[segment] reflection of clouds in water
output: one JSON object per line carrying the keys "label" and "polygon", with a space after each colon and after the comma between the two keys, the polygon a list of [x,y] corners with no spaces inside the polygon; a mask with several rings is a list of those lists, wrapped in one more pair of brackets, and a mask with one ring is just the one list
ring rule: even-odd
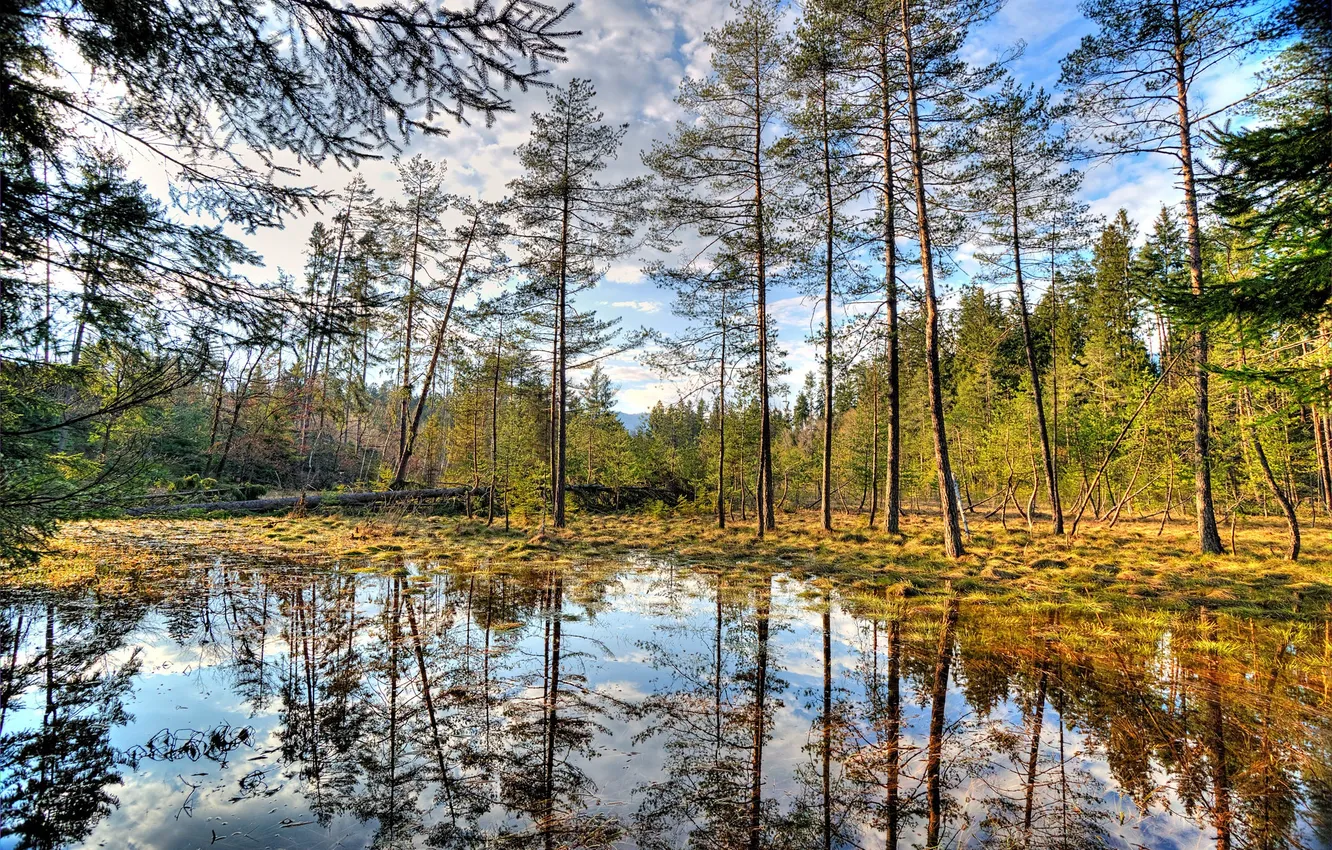
{"label": "reflection of clouds in water", "polygon": [[[82,844],[163,850],[249,836],[274,847],[364,846],[382,835],[382,818],[392,805],[403,820],[398,845],[419,844],[446,816],[448,794],[480,804],[460,818],[480,830],[533,831],[541,821],[551,728],[554,732],[555,810],[602,813],[629,827],[652,789],[680,778],[695,782],[719,747],[734,789],[747,789],[760,582],[737,573],[722,581],[722,741],[711,743],[718,577],[643,556],[626,569],[584,563],[564,574],[560,591],[560,688],[553,715],[548,711],[546,674],[555,662],[550,576],[539,569],[519,576],[424,574],[414,565],[410,581],[383,576],[273,574],[233,585],[185,581],[169,610],[152,612],[101,656],[108,670],[139,646],[141,670],[124,702],[129,716],[110,725],[108,742],[123,754],[164,730],[251,728],[255,737],[231,753],[225,767],[207,759],[141,760],[110,792],[120,801]],[[1082,655],[1063,673],[1039,660],[1056,653],[1022,619],[971,608],[962,617],[952,655],[942,747],[948,808],[944,835],[964,846],[1020,830],[1035,683],[1048,673],[1033,799],[1036,822],[1046,822],[1058,801],[1058,699],[1070,701],[1064,733],[1065,771],[1079,796],[1079,829],[1103,829],[1112,843],[1168,848],[1192,846],[1213,836],[1204,811],[1188,818],[1175,767],[1147,761],[1139,781],[1162,790],[1146,816],[1121,794],[1103,749],[1111,739],[1097,724],[1138,722],[1128,708],[1168,711],[1157,690],[1199,688],[1195,679],[1169,680],[1190,663],[1188,628],[1162,620],[1129,664],[1148,690],[1121,704],[1128,679]],[[824,591],[792,578],[772,581],[762,790],[765,831],[794,845],[809,838],[810,806],[817,808],[824,673]],[[882,829],[849,805],[881,806],[881,788],[848,784],[852,762],[882,758],[883,704],[868,688],[887,675],[888,635],[879,625],[877,665],[868,655],[873,633],[850,599],[835,591],[828,624],[836,730],[833,772],[847,831],[869,843]],[[901,690],[902,792],[914,814],[902,823],[904,842],[924,838],[922,783],[937,639],[937,613],[924,608],[904,627]],[[316,795],[307,730],[311,715],[319,728],[320,789],[329,825],[281,826],[315,818]],[[711,823],[697,807],[725,806],[717,817],[738,817],[748,796],[714,802],[687,796],[667,802]],[[9,715],[6,731],[41,724],[31,687],[23,711]],[[1292,746],[1307,746],[1311,726],[1286,729]],[[38,631],[28,631],[22,658],[37,658]],[[431,678],[432,705],[423,700],[421,669]],[[451,790],[438,783],[441,746]],[[490,677],[489,705],[482,698],[482,676]],[[484,649],[486,620],[492,623],[489,654]],[[41,619],[41,608],[27,607],[24,617]],[[1229,713],[1254,710],[1226,703]],[[1190,691],[1191,706],[1207,695]]]}

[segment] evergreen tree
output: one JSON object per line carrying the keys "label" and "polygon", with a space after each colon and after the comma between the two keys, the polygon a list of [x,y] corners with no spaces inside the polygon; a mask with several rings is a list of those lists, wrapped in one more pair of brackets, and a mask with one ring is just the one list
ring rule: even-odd
{"label": "evergreen tree", "polygon": [[1106,151],[1115,154],[1158,153],[1170,156],[1183,185],[1191,302],[1185,312],[1193,327],[1194,378],[1197,393],[1194,419],[1195,497],[1200,552],[1221,553],[1212,493],[1207,326],[1199,308],[1205,293],[1198,180],[1199,152],[1195,151],[1199,126],[1217,116],[1204,107],[1195,85],[1201,72],[1248,50],[1265,34],[1255,24],[1261,20],[1250,0],[1085,0],[1081,9],[1097,28],[1063,62],[1062,82],[1077,89],[1076,107]]}
{"label": "evergreen tree", "polygon": [[662,263],[650,265],[647,273],[658,285],[676,292],[671,310],[688,324],[679,334],[655,337],[663,349],[648,355],[648,361],[669,374],[686,377],[690,382],[689,392],[704,391],[715,383],[718,450],[716,481],[716,515],[719,528],[725,528],[727,498],[726,471],[727,381],[733,381],[736,367],[752,357],[754,346],[746,344],[740,332],[744,321],[741,305],[745,302],[749,280],[743,260],[719,252],[711,257],[698,258],[678,267],[669,267]]}
{"label": "evergreen tree", "polygon": [[950,558],[964,554],[960,511],[950,460],[944,415],[943,378],[940,367],[939,316],[936,280],[936,258],[931,229],[929,177],[925,168],[927,136],[922,127],[922,113],[935,127],[959,120],[960,93],[982,85],[993,73],[987,69],[972,70],[958,57],[970,26],[990,16],[998,7],[992,0],[969,0],[959,3],[900,1],[901,33],[907,97],[907,121],[910,134],[910,155],[924,297],[925,355],[929,403],[940,504],[944,527],[944,550]]}
{"label": "evergreen tree", "polygon": [[693,228],[703,240],[719,242],[729,256],[751,258],[744,269],[754,296],[754,321],[757,343],[757,391],[759,407],[758,534],[775,528],[770,380],[773,373],[767,300],[771,273],[779,248],[774,196],[780,196],[780,178],[773,148],[789,86],[785,62],[792,42],[780,29],[780,10],[775,0],[732,0],[733,17],[705,37],[712,52],[712,71],[704,80],[685,79],[675,100],[692,118],[678,123],[669,139],[654,144],[644,161],[663,181],[664,196],[655,215],[667,231]]}
{"label": "evergreen tree", "polygon": [[608,125],[593,103],[596,92],[589,80],[576,79],[550,93],[548,112],[534,115],[531,137],[516,152],[524,174],[509,184],[518,237],[522,245],[524,266],[540,285],[549,289],[554,306],[552,437],[552,518],[557,529],[565,525],[567,375],[569,368],[569,317],[571,296],[594,285],[604,272],[603,263],[625,252],[634,234],[634,224],[642,219],[649,185],[649,178],[637,177],[604,184],[597,178],[619,151],[627,125]]}
{"label": "evergreen tree", "polygon": [[1055,456],[1047,425],[1041,380],[1031,325],[1025,272],[1036,260],[1034,254],[1040,250],[1038,227],[1051,216],[1054,200],[1072,194],[1079,184],[1078,174],[1064,171],[1070,153],[1053,126],[1048,94],[1019,86],[1008,79],[1002,91],[985,102],[982,119],[974,138],[978,155],[972,178],[976,209],[984,210],[982,227],[987,243],[995,248],[980,258],[995,269],[994,274],[1004,281],[1012,278],[1032,395],[1055,534],[1065,533]]}
{"label": "evergreen tree", "polygon": [[854,177],[854,112],[844,76],[850,61],[845,48],[848,20],[833,6],[810,5],[798,28],[790,71],[794,100],[790,115],[793,136],[787,155],[805,189],[802,207],[818,213],[807,220],[818,222],[818,233],[801,234],[796,238],[810,245],[806,261],[821,284],[823,364],[822,523],[825,531],[832,531],[832,470],[834,423],[834,375],[838,365],[834,353],[834,291],[843,287],[854,245],[844,205],[859,192]]}

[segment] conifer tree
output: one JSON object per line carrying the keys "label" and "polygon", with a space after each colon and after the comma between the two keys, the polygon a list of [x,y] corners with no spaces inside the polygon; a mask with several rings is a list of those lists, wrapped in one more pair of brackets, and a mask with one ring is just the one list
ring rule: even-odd
{"label": "conifer tree", "polygon": [[530,138],[516,152],[524,174],[509,184],[516,232],[523,251],[522,263],[536,282],[550,292],[554,307],[552,413],[552,518],[557,529],[565,525],[568,384],[571,298],[578,292],[594,286],[604,272],[604,263],[628,250],[636,223],[643,219],[650,179],[640,176],[603,184],[598,177],[617,154],[628,125],[609,125],[593,103],[596,92],[590,81],[577,78],[550,93],[548,112],[532,115],[533,126]]}
{"label": "conifer tree", "polygon": [[[838,10],[847,17],[847,75],[860,100],[854,127],[863,161],[857,175],[863,186],[877,195],[878,204],[873,223],[879,233],[878,248],[883,263],[885,398],[887,405],[887,454],[884,478],[884,530],[891,534],[900,532],[902,455],[899,257],[896,242],[899,235],[899,211],[902,201],[898,191],[902,153],[908,146],[902,142],[903,76],[900,0],[838,3]],[[871,517],[877,506],[877,484],[871,501]]]}
{"label": "conifer tree", "polygon": [[741,305],[745,302],[749,280],[744,259],[722,254],[693,260],[675,268],[658,262],[648,267],[648,274],[659,286],[674,291],[673,312],[688,323],[684,330],[671,336],[656,336],[662,350],[648,354],[648,362],[669,374],[687,377],[690,392],[704,390],[716,383],[715,411],[718,433],[718,461],[716,471],[716,515],[718,527],[725,528],[728,491],[726,484],[727,389],[740,365],[752,356],[755,348],[740,335],[744,321]]}
{"label": "conifer tree", "polygon": [[854,114],[846,87],[849,58],[844,47],[847,40],[847,21],[833,5],[809,5],[798,29],[790,70],[793,92],[790,119],[793,136],[787,152],[798,181],[805,186],[802,210],[818,211],[807,219],[817,223],[817,233],[806,232],[797,237],[811,246],[804,265],[819,267],[809,271],[819,280],[823,307],[822,352],[823,365],[822,522],[824,530],[832,531],[834,405],[836,360],[834,353],[834,294],[848,273],[853,246],[848,244],[850,225],[843,206],[859,192],[855,181]]}
{"label": "conifer tree", "polygon": [[1078,176],[1064,169],[1070,153],[1052,123],[1048,94],[1006,80],[1003,90],[986,101],[974,139],[978,157],[970,177],[976,209],[982,211],[982,232],[991,251],[980,256],[1001,280],[1013,282],[1035,413],[1054,533],[1065,533],[1056,459],[1048,428],[1039,369],[1031,325],[1026,273],[1040,249],[1038,228],[1049,216],[1050,206],[1077,190]]}
{"label": "conifer tree", "polygon": [[1198,177],[1200,152],[1195,149],[1199,128],[1218,116],[1203,105],[1196,84],[1201,72],[1250,50],[1264,35],[1258,25],[1262,19],[1251,0],[1084,0],[1082,10],[1097,28],[1063,61],[1062,81],[1076,90],[1075,106],[1107,154],[1157,153],[1169,156],[1182,182],[1192,303],[1185,310],[1194,328],[1193,353],[1196,394],[1194,421],[1195,500],[1200,552],[1219,553],[1222,547],[1216,521],[1211,476],[1209,385],[1209,349],[1206,323],[1201,306],[1205,293]]}
{"label": "conifer tree", "polygon": [[775,528],[770,383],[773,368],[767,300],[771,274],[779,246],[774,205],[781,185],[774,153],[784,101],[789,91],[785,62],[791,41],[780,29],[780,10],[775,0],[732,0],[733,17],[706,36],[712,51],[712,71],[704,80],[685,79],[675,100],[692,118],[678,123],[669,139],[654,144],[644,161],[663,179],[664,196],[655,215],[666,230],[694,229],[703,240],[719,242],[731,256],[752,258],[746,266],[754,297],[759,415],[758,535]]}
{"label": "conifer tree", "polygon": [[[401,352],[398,364],[397,435],[392,481],[393,487],[402,487],[406,461],[409,457],[410,411],[415,385],[415,364],[413,357],[423,299],[427,294],[431,280],[427,269],[438,255],[443,237],[441,220],[449,206],[449,196],[444,187],[445,162],[436,162],[418,154],[406,160],[397,160],[402,198],[384,209],[385,225],[390,238],[389,249],[398,265],[395,274],[401,288],[399,312],[402,321]],[[430,386],[421,386],[422,395],[430,391]]]}
{"label": "conifer tree", "polygon": [[929,175],[926,170],[925,146],[930,139],[923,125],[923,115],[937,127],[958,119],[959,93],[977,88],[994,75],[991,69],[971,69],[958,56],[970,26],[994,13],[998,5],[990,0],[966,0],[960,3],[944,3],[933,0],[900,0],[901,42],[905,74],[909,146],[924,299],[925,355],[930,416],[946,554],[951,558],[964,554],[959,500],[956,495],[944,418],[943,377],[940,366],[939,313],[936,280],[936,255],[931,231]]}
{"label": "conifer tree", "polygon": [[509,233],[502,216],[503,205],[477,201],[451,194],[448,198],[448,212],[460,219],[459,223],[440,234],[436,246],[441,255],[437,261],[440,271],[452,279],[432,336],[431,351],[414,409],[407,426],[405,443],[399,456],[390,490],[402,487],[406,480],[408,466],[421,425],[428,397],[432,389],[458,295],[483,280],[502,272],[507,262],[500,243]]}

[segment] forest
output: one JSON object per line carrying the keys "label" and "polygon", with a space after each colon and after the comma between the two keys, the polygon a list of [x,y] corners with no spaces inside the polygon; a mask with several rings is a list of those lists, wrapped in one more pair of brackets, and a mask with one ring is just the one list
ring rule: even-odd
{"label": "forest", "polygon": [[[977,65],[973,32],[1001,10],[999,0],[818,0],[796,8],[771,0],[739,0],[706,39],[709,67],[679,82],[675,128],[641,152],[624,149],[628,124],[598,107],[595,80],[547,76],[579,41],[564,11],[522,1],[454,13],[389,2],[372,13],[318,2],[97,5],[26,0],[4,14],[3,261],[0,297],[0,548],[7,559],[30,559],[61,520],[122,510],[286,495],[449,490],[466,513],[559,530],[580,511],[670,509],[772,535],[795,513],[818,510],[822,527],[899,529],[903,514],[937,516],[946,555],[963,555],[969,518],[1003,518],[1055,536],[1126,518],[1194,525],[1198,552],[1219,553],[1247,517],[1281,517],[1296,559],[1302,526],[1332,513],[1328,298],[1332,293],[1332,124],[1332,25],[1323,2],[1088,0],[1081,9],[1092,29],[1060,62],[1053,92],[1026,83],[1007,68],[1022,46]],[[450,178],[450,162],[406,150],[412,140],[456,132],[515,108],[509,90],[546,93],[509,161],[505,195],[481,198]],[[1174,175],[1152,220],[1092,216],[1080,190],[1086,169],[1123,157],[1161,157]],[[594,291],[612,262],[634,262],[672,303],[669,329],[634,328],[598,314]],[[630,429],[617,413],[617,386],[603,366],[611,356],[632,356],[674,388]],[[781,286],[806,294],[818,370],[791,373],[769,296]],[[304,242],[304,269],[263,279],[243,232],[279,225]],[[1199,91],[1211,70],[1226,64],[1259,69],[1232,104],[1207,103]],[[302,169],[347,168],[340,192],[301,186]],[[377,191],[357,169],[392,167],[397,185]],[[163,193],[139,175],[148,156],[170,180]]]}
{"label": "forest", "polygon": [[363,847],[378,850],[1017,850],[1332,849],[1332,27],[1329,0],[973,0],[578,0],[3,0],[0,4],[0,849]]}

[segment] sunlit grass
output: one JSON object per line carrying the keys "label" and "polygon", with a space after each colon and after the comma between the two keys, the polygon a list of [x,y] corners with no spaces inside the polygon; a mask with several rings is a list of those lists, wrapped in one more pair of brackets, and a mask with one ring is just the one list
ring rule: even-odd
{"label": "sunlit grass", "polygon": [[152,555],[171,548],[320,560],[347,568],[391,569],[404,561],[418,561],[434,569],[492,570],[566,568],[643,552],[680,558],[695,568],[756,575],[780,573],[831,581],[843,591],[889,606],[896,600],[956,594],[968,602],[1072,606],[1088,613],[1139,606],[1179,611],[1207,607],[1243,617],[1300,618],[1326,616],[1332,603],[1332,537],[1325,528],[1306,528],[1304,556],[1295,564],[1283,559],[1285,529],[1278,521],[1247,519],[1235,530],[1235,555],[1194,555],[1193,524],[1179,521],[1158,534],[1158,523],[1121,522],[1113,529],[1085,523],[1075,539],[1055,537],[1044,529],[1004,528],[999,522],[972,520],[967,555],[955,562],[942,557],[936,517],[907,516],[900,536],[869,528],[864,516],[837,516],[835,532],[823,532],[814,513],[779,515],[779,529],[758,541],[752,522],[719,530],[709,517],[684,514],[578,515],[567,530],[486,526],[485,520],[400,514],[157,520],[103,520],[69,524],[40,566],[0,578],[5,584],[56,587],[104,584],[161,568]]}

